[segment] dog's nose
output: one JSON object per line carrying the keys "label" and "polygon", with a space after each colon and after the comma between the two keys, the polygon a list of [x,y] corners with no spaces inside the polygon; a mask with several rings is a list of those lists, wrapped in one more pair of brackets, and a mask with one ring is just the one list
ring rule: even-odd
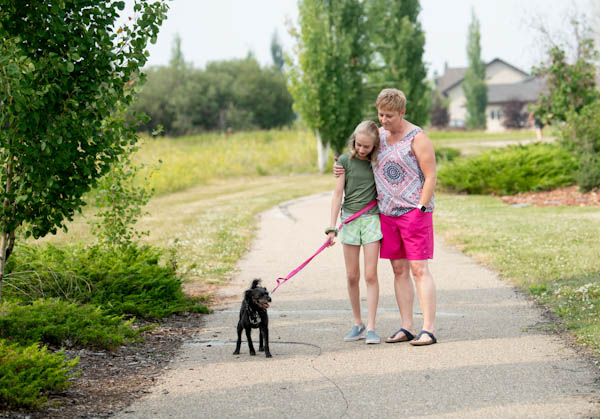
{"label": "dog's nose", "polygon": [[267,296],[267,301],[269,302],[273,301],[271,299],[271,297]]}

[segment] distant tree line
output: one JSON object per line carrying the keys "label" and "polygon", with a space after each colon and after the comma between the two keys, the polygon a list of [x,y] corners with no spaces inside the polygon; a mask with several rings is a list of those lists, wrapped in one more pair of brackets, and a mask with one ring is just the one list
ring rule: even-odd
{"label": "distant tree line", "polygon": [[[208,131],[267,129],[288,125],[296,118],[292,108],[293,100],[286,87],[286,81],[279,61],[273,66],[261,66],[253,55],[249,53],[246,58],[211,62],[203,69],[196,68],[185,62],[181,49],[181,40],[178,36],[174,42],[171,60],[168,66],[151,67],[146,70],[147,80],[138,93],[138,98],[132,109],[135,114],[144,113],[150,118],[140,124],[139,130],[150,132],[157,130],[160,125],[165,135],[178,135]],[[275,55],[281,52],[274,36],[272,47]]]}

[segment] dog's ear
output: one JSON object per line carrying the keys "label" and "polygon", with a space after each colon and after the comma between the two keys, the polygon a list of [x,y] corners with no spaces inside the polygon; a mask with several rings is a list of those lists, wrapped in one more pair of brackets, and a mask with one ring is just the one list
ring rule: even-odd
{"label": "dog's ear", "polygon": [[261,283],[261,279],[254,279],[252,282],[251,289],[257,288],[260,283]]}
{"label": "dog's ear", "polygon": [[251,302],[251,297],[252,291],[249,289],[244,292],[244,300],[249,303]]}

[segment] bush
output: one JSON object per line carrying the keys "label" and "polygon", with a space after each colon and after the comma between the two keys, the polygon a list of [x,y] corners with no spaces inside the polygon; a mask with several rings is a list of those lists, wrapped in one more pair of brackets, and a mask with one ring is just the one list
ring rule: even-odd
{"label": "bush", "polygon": [[435,147],[435,155],[437,163],[443,162],[447,162],[451,161],[460,156],[461,153],[460,150],[450,147]]}
{"label": "bush", "polygon": [[70,378],[74,376],[73,368],[78,365],[78,358],[66,362],[64,356],[61,352],[55,354],[50,352],[44,347],[40,348],[37,343],[27,347],[20,347],[16,344],[10,344],[0,339],[0,404],[9,408],[31,408],[40,407],[46,400],[46,393],[50,391],[60,391],[71,385]]}
{"label": "bush", "polygon": [[0,307],[0,338],[6,338],[15,341],[24,346],[39,342],[56,347],[69,347],[78,346],[103,348],[112,350],[129,339],[133,338],[144,329],[135,330],[131,328],[132,319],[125,322],[121,316],[107,315],[103,313],[99,307],[70,303],[56,299],[41,300],[34,301],[32,305],[21,305],[5,303]]}
{"label": "bush", "polygon": [[158,263],[163,255],[163,250],[154,247],[133,245],[125,249],[117,248],[104,248],[97,245],[88,247],[76,246],[59,247],[49,244],[40,246],[21,246],[16,248],[7,265],[8,274],[5,280],[5,288],[7,297],[30,303],[40,298],[56,297],[73,302],[98,305],[106,312],[115,315],[130,315],[149,318],[161,318],[179,311],[206,311],[206,307],[197,304],[184,295],[181,281],[177,276],[173,265]]}
{"label": "bush", "polygon": [[600,187],[600,103],[596,102],[584,107],[578,112],[572,110],[567,113],[567,121],[560,133],[560,142],[578,158],[578,168],[576,174],[576,181],[582,191],[586,192]]}
{"label": "bush", "polygon": [[573,184],[575,180],[574,173],[577,168],[576,159],[567,151],[559,145],[536,143],[524,146],[520,145],[493,150],[476,155],[457,159],[441,167],[438,173],[438,179],[443,186],[452,191],[473,194],[493,194],[504,195],[530,191],[546,190],[562,186]]}

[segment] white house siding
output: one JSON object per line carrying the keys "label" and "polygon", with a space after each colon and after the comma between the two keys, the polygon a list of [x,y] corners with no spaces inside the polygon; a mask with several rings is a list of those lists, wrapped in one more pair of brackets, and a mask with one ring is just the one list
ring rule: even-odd
{"label": "white house siding", "polygon": [[462,84],[460,84],[448,90],[447,93],[449,100],[448,113],[450,117],[449,126],[464,126],[465,124],[467,114],[466,103],[466,99],[463,91]]}
{"label": "white house siding", "polygon": [[486,84],[502,84],[517,83],[522,81],[528,76],[521,72],[508,66],[502,62],[498,61],[494,61],[486,67]]}
{"label": "white house siding", "polygon": [[506,129],[502,124],[503,117],[502,112],[502,105],[488,105],[486,109],[486,132],[502,132],[506,130]]}

